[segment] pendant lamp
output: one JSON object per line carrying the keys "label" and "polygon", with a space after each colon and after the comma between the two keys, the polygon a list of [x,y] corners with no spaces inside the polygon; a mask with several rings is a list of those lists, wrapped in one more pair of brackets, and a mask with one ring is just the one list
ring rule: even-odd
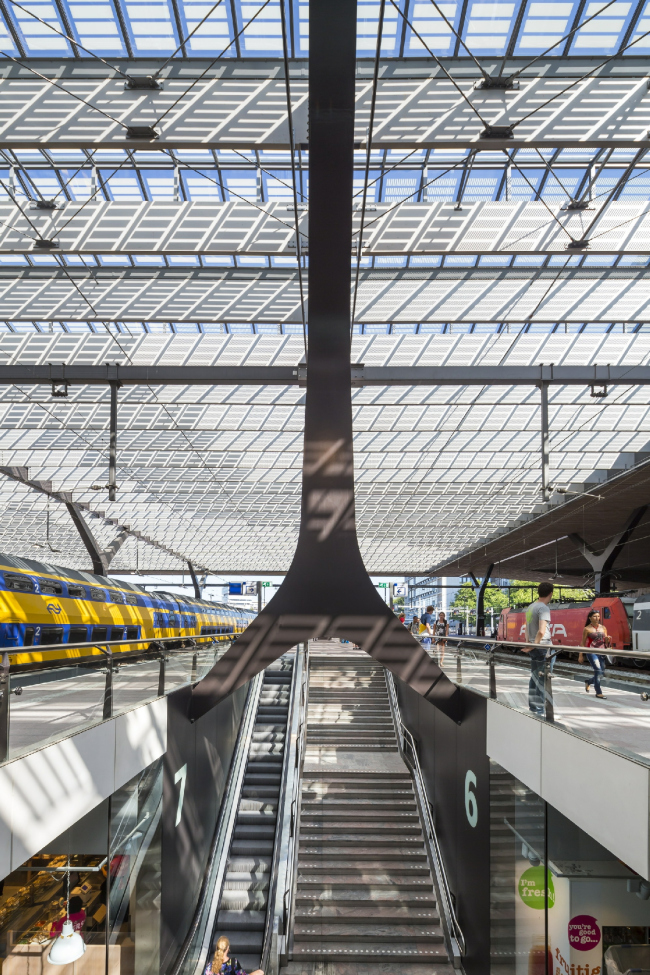
{"label": "pendant lamp", "polygon": [[55,965],[65,965],[73,963],[82,957],[86,950],[86,945],[80,933],[74,930],[74,926],[69,915],[70,893],[70,855],[68,859],[66,875],[66,886],[67,890],[66,901],[66,917],[59,935],[54,939],[47,957],[50,964]]}

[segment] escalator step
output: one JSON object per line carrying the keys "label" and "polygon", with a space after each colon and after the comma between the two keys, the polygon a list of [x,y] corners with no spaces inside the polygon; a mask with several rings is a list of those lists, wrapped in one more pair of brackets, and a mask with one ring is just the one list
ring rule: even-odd
{"label": "escalator step", "polygon": [[218,916],[218,927],[223,930],[232,931],[242,931],[251,932],[264,930],[266,918],[266,911],[258,910],[236,910],[228,909],[226,910],[220,910]]}
{"label": "escalator step", "polygon": [[272,856],[274,843],[273,845],[273,840],[232,839],[231,854],[238,856],[249,855]]}

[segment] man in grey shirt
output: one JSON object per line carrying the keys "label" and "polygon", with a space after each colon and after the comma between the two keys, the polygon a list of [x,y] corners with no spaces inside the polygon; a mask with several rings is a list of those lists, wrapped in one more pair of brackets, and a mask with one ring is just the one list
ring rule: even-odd
{"label": "man in grey shirt", "polygon": [[[551,632],[551,617],[550,604],[553,594],[553,585],[549,582],[543,582],[538,587],[538,600],[531,604],[526,611],[526,640],[536,645],[529,648],[523,648],[525,653],[530,653],[531,661],[531,676],[529,684],[529,708],[532,712],[540,715],[544,714],[545,690],[545,661],[552,645]],[[549,670],[553,667],[554,657],[550,657]]]}

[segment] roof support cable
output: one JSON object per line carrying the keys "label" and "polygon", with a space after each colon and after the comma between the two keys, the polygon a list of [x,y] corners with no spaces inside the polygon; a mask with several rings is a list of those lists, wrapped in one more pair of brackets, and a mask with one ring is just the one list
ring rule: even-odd
{"label": "roof support cable", "polygon": [[650,29],[644,33],[641,34],[618,52],[607,58],[586,74],[576,79],[566,87],[538,105],[528,113],[521,118],[510,122],[509,124],[513,129],[522,122],[526,120],[579,84],[587,80],[610,62],[618,58],[623,52],[650,35]]}
{"label": "roof support cable", "polygon": [[[53,227],[53,231],[58,235],[74,220],[77,218],[82,211],[89,203],[94,202],[94,199],[101,190],[101,186],[98,186],[81,205],[69,219],[59,226]],[[110,181],[127,163],[132,162],[128,157],[114,169],[107,178]]]}
{"label": "roof support cable", "polygon": [[[554,171],[550,163],[545,158],[537,147],[534,148],[541,162],[546,169],[548,174],[555,180],[567,197],[571,204],[576,202],[570,193],[562,183]],[[555,150],[554,157],[558,156],[558,150]]]}
{"label": "roof support cable", "polygon": [[295,148],[289,67],[288,44],[288,38],[284,0],[279,0],[281,15],[285,88],[287,111],[287,122],[289,137],[292,178],[292,189],[295,231],[296,251],[303,336],[306,363],[308,355],[307,326],[305,304],[305,296],[302,269],[302,252],[300,222],[300,217],[298,208],[297,177],[295,161]]}
{"label": "roof support cable", "polygon": [[[589,235],[602,217],[606,209],[618,192],[625,184],[628,181],[630,174],[643,156],[648,151],[644,148],[637,151],[634,158],[628,165],[613,187],[607,194],[604,202],[583,233],[582,241],[586,244],[591,239]],[[609,233],[623,224],[619,224],[615,227],[609,228],[605,233]],[[615,150],[611,149],[610,154]],[[602,233],[595,236],[602,236]],[[630,221],[624,221],[625,224]]]}
{"label": "roof support cable", "polygon": [[[374,185],[378,182],[381,181],[384,176],[400,167],[402,165],[415,153],[421,151],[417,148],[412,150],[396,163],[392,166],[383,168],[379,176],[367,183],[368,188]],[[363,193],[363,189],[362,189],[353,194],[353,199],[355,199]],[[428,149],[427,154],[431,151]]]}
{"label": "roof support cable", "polygon": [[462,209],[462,205],[463,195],[470,177],[473,163],[477,154],[474,150],[470,150],[465,160],[465,164],[461,173],[457,190],[454,210],[459,211]]}
{"label": "roof support cable", "polygon": [[[464,41],[460,33],[453,26],[435,0],[430,1],[439,15],[444,21],[459,42],[476,65],[481,73],[486,83],[486,87],[490,87],[491,77],[483,67]],[[616,2],[616,0],[610,0],[610,2]]]}
{"label": "roof support cable", "polygon": [[[503,150],[504,154],[527,184],[534,194],[536,194],[536,189],[528,179],[514,160],[514,151],[511,155],[507,150]],[[540,198],[540,201],[544,206],[552,218],[558,225],[563,232],[566,233],[570,240],[570,241],[574,241],[570,233],[552,210],[544,199]],[[512,243],[518,243],[516,241]]]}
{"label": "roof support cable", "polygon": [[[8,188],[2,179],[0,179],[0,184],[17,208],[36,234],[37,238],[31,238],[31,235],[25,234],[36,242],[40,242],[38,246],[52,246],[51,241],[46,241],[38,228],[32,221],[29,216],[22,207],[15,196]],[[10,230],[17,230],[11,225],[2,223],[3,226]]]}
{"label": "roof support cable", "polygon": [[[252,206],[259,210],[270,218],[276,220],[284,226],[293,231],[294,227],[282,220],[273,213],[258,204],[254,201],[240,195],[232,190],[228,187],[227,191],[229,195],[235,197],[243,202]],[[184,168],[194,172],[208,180],[221,188],[221,184],[216,180],[206,175],[204,171],[199,170],[185,162]],[[161,151],[165,152],[173,159],[171,150],[163,149]],[[308,237],[303,232],[302,237]]]}
{"label": "roof support cable", "polygon": [[[259,172],[261,172],[268,176],[276,182],[288,189],[291,189],[291,185],[280,179],[276,174],[271,172],[261,165],[259,167]],[[240,151],[236,149],[231,150],[247,162],[250,162],[245,155]],[[297,192],[304,200],[306,197],[302,190],[298,189]]]}
{"label": "roof support cable", "polygon": [[73,46],[80,49],[105,65],[110,69],[114,71],[124,78],[128,80],[128,76],[118,67],[111,64],[103,58],[84,46],[72,37],[56,28],[55,26],[39,17],[31,10],[27,8],[15,0],[9,0],[10,3],[53,31],[53,32],[69,41]]}
{"label": "roof support cable", "polygon": [[582,28],[593,19],[601,14],[618,0],[608,0],[608,2],[601,7],[593,14],[587,18],[554,43],[542,53],[538,55],[529,62],[516,70],[513,74],[509,76],[508,80],[512,81],[534,64],[549,53],[556,47],[571,37],[574,33]]}
{"label": "roof support cable", "polygon": [[389,0],[398,13],[408,25],[414,35],[420,42],[427,51],[429,55],[437,64],[451,83],[456,89],[466,103],[482,123],[486,130],[490,130],[490,124],[482,116],[478,110],[473,104],[440,59],[435,55],[401,9],[395,0]]}
{"label": "roof support cable", "polygon": [[[203,18],[189,34],[183,38],[176,49],[158,68],[151,77],[151,81],[155,81],[159,76],[162,71],[184,47],[192,37],[203,25],[224,0],[218,0]],[[15,3],[15,0],[10,1]]]}
{"label": "roof support cable", "polygon": [[356,313],[361,258],[364,244],[363,237],[365,226],[368,184],[371,160],[374,125],[378,87],[379,70],[386,0],[381,0],[379,12],[378,26],[375,57],[374,62],[370,110],[366,141],[366,155],[362,199],[359,231],[358,232],[356,262],[351,321],[351,335],[353,335]]}
{"label": "roof support cable", "polygon": [[0,50],[0,56],[4,57],[20,66],[25,68],[55,88],[85,105],[92,110],[97,112],[115,124],[127,130],[130,128],[127,124],[115,118],[96,106],[60,85],[50,78],[42,74],[29,65],[7,53]]}
{"label": "roof support cable", "polygon": [[211,61],[201,74],[196,77],[185,91],[166,109],[164,113],[153,122],[151,126],[152,129],[159,125],[162,121],[178,104],[207,74],[212,68],[229,50],[242,33],[249,27],[269,4],[272,0],[264,0],[264,2],[250,19],[229,42],[216,58]]}

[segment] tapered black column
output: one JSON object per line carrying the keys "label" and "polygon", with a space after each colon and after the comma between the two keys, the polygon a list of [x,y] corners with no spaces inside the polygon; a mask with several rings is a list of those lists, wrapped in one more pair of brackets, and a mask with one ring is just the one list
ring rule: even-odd
{"label": "tapered black column", "polygon": [[376,591],[365,569],[358,545],[355,522],[350,355],[350,299],[357,0],[310,0],[309,109],[309,147],[310,179],[308,355],[300,533],[293,562],[279,591],[207,676],[194,687],[189,716],[197,718],[296,643],[320,637],[344,638],[357,644],[455,720],[459,720],[460,693],[400,622]]}

